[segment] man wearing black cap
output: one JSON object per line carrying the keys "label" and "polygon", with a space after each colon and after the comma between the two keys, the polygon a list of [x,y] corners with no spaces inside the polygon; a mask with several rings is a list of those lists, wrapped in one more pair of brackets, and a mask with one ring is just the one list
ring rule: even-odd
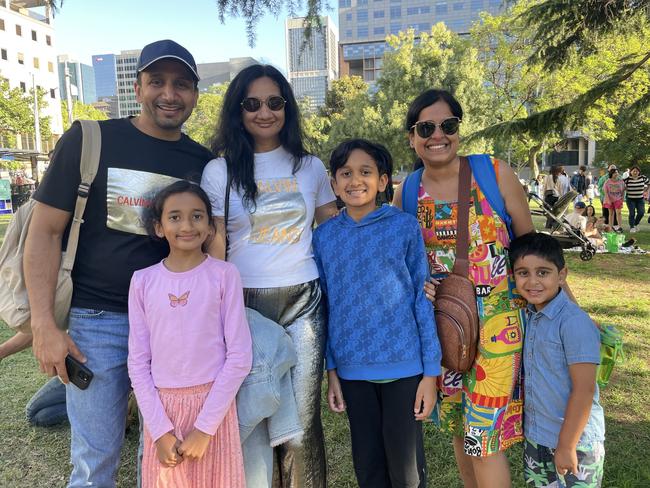
{"label": "man wearing black cap", "polygon": [[213,157],[209,151],[181,133],[181,126],[187,120],[196,104],[198,75],[194,59],[186,49],[169,39],[146,45],[140,56],[135,93],[143,109],[138,117],[100,121],[102,151],[97,175],[91,187],[85,211],[72,278],[74,287],[68,334],[56,328],[53,313],[53,300],[63,241],[75,204],[80,177],[81,127],[76,123],[66,132],[56,146],[48,172],[33,198],[37,199],[25,248],[24,268],[32,315],[33,349],[42,371],[51,376],[59,375],[66,384],[68,380],[64,359],[69,354],[82,361],[95,375],[89,387],[83,391],[69,383],[65,390],[71,429],[71,458],[73,466],[69,487],[91,486],[114,487],[123,439],[129,387],[127,368],[128,319],[126,302],[132,272],[159,262],[167,253],[167,246],[149,239],[143,226],[143,216],[149,201],[158,190],[179,179],[200,178],[204,165]]}

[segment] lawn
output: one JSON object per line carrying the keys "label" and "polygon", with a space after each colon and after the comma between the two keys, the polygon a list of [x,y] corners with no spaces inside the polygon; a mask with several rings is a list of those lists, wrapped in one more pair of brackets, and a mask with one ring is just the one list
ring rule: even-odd
{"label": "lawn", "polygon": [[[650,487],[650,466],[646,459],[650,448],[650,410],[646,407],[650,394],[650,255],[597,254],[591,262],[581,262],[576,253],[567,253],[570,285],[583,308],[597,321],[614,324],[624,332],[627,361],[616,368],[609,386],[602,391],[601,398],[605,409],[607,429],[605,475],[604,487],[633,488]],[[30,427],[24,419],[24,407],[31,396],[45,380],[28,350],[0,362],[0,396],[2,403],[0,410],[0,457],[2,464],[0,471],[0,487],[63,487],[70,469],[68,458],[69,431],[67,427],[43,429]],[[331,414],[323,402],[323,418],[326,436],[330,487],[340,488],[356,486],[352,469],[347,424],[344,416]],[[430,423],[425,428],[427,460],[429,472],[429,486],[450,487],[461,486],[456,472],[449,438],[437,432]],[[137,442],[137,428],[127,433],[118,482],[119,487],[135,486],[135,450]],[[523,486],[520,448],[516,447],[509,451],[515,487]],[[635,235],[640,246],[650,251],[650,225],[644,220],[640,232]],[[9,338],[12,333],[3,327],[0,331],[0,341]],[[4,232],[7,220],[0,217],[0,237]]]}

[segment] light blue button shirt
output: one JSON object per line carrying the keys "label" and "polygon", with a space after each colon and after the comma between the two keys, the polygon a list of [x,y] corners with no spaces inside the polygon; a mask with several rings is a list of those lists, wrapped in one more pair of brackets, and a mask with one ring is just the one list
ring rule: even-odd
{"label": "light blue button shirt", "polygon": [[[530,304],[528,310],[529,317],[525,332],[524,355],[525,391],[524,426],[526,438],[541,445],[552,448],[556,448],[568,401],[571,391],[571,380],[569,372],[569,365],[579,363],[600,363],[600,336],[599,331],[587,314],[568,298],[563,290],[538,313]],[[605,431],[603,410],[599,403],[599,390],[596,384],[590,417],[578,444],[584,446],[600,441],[604,441]]]}

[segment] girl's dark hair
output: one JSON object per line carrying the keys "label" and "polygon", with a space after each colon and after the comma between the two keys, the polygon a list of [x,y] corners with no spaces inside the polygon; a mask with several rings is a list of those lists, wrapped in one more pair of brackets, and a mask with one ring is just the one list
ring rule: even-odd
{"label": "girl's dark hair", "polygon": [[612,178],[614,174],[618,172],[618,169],[614,168],[613,168],[609,170],[608,173],[609,178]]}
{"label": "girl's dark hair", "polygon": [[631,167],[630,165],[629,171],[631,174],[631,171],[635,169],[640,173],[641,173],[641,170],[639,166],[637,165],[632,165]]}
{"label": "girl's dark hair", "polygon": [[514,269],[515,262],[519,259],[530,255],[538,257],[554,264],[560,272],[565,266],[565,262],[562,248],[559,241],[547,234],[531,232],[518,237],[510,243],[509,256],[512,268]]}
{"label": "girl's dark hair", "polygon": [[595,208],[593,205],[587,205],[585,211],[585,215],[588,216],[588,211],[590,207],[593,211],[593,217],[596,217],[596,213]]}
{"label": "girl's dark hair", "polygon": [[[405,124],[405,130],[410,133],[414,124],[417,122],[421,111],[439,101],[444,101],[450,108],[452,115],[462,120],[463,116],[463,110],[460,104],[454,96],[448,91],[440,89],[430,89],[423,92],[411,102],[407,112]],[[424,165],[419,156],[414,163],[413,168],[413,172]]]}
{"label": "girl's dark hair", "polygon": [[393,186],[392,181],[393,163],[391,154],[383,145],[363,139],[349,139],[341,143],[332,151],[329,162],[330,172],[333,178],[336,178],[336,174],[339,169],[345,165],[352,151],[358,149],[366,153],[372,158],[376,165],[380,176],[387,175],[388,181],[385,191],[377,194],[376,199],[377,204],[388,203],[392,201],[393,195]]}
{"label": "girl's dark hair", "polygon": [[243,190],[243,201],[253,207],[258,193],[254,172],[254,155],[255,143],[253,137],[244,129],[241,103],[247,96],[250,84],[259,78],[268,77],[279,87],[281,96],[286,100],[284,108],[285,121],[279,135],[280,143],[293,157],[293,173],[295,174],[300,168],[302,157],[308,154],[303,145],[299,108],[290,85],[280,71],[269,65],[254,64],[240,71],[231,82],[225,94],[218,125],[214,134],[211,149],[218,156],[225,158],[229,174],[236,189]]}
{"label": "girl's dark hair", "polygon": [[149,236],[157,240],[162,240],[156,235],[155,224],[161,222],[165,201],[172,195],[183,193],[190,193],[195,195],[202,201],[205,206],[210,226],[214,228],[214,223],[212,219],[212,208],[210,200],[205,191],[196,183],[185,180],[180,180],[169,185],[158,192],[154,197],[145,215],[145,227]]}
{"label": "girl's dark hair", "polygon": [[550,173],[552,176],[554,184],[555,182],[556,184],[559,175],[562,174],[563,170],[564,170],[563,166],[559,165],[555,165],[550,167]]}

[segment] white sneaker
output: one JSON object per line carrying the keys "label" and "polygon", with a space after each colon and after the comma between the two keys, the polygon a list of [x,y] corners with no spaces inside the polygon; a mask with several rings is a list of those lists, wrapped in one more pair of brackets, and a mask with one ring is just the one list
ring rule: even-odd
{"label": "white sneaker", "polygon": [[636,227],[632,227],[629,232],[632,233],[636,233],[638,230],[638,228]]}

